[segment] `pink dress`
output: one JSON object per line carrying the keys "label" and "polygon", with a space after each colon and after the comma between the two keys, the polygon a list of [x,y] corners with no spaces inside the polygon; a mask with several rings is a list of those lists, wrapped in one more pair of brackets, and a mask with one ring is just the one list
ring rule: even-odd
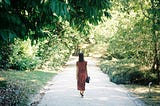
{"label": "pink dress", "polygon": [[78,68],[78,74],[77,85],[77,89],[83,91],[85,90],[85,81],[87,77],[87,62],[85,61],[83,62],[77,62],[76,64]]}

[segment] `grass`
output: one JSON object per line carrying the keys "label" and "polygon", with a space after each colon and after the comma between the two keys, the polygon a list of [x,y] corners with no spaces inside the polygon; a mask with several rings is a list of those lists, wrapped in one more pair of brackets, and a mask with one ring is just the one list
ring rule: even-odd
{"label": "grass", "polygon": [[[6,86],[10,87],[10,84],[14,90],[12,91],[16,91],[17,89],[24,95],[18,96],[19,97],[21,101],[25,102],[29,102],[29,98],[39,92],[40,89],[50,80],[51,80],[52,77],[56,75],[56,72],[39,71],[0,71],[0,90],[5,89],[6,89]],[[26,104],[28,103],[24,103],[22,104]],[[10,92],[9,94],[11,95]],[[10,98],[12,98],[11,96]]]}
{"label": "grass", "polygon": [[[126,75],[133,70],[133,71],[137,72],[136,70],[142,71],[148,73],[146,72],[150,69],[148,67],[142,66],[136,66],[136,64],[131,63],[130,60],[125,61],[119,60],[113,60],[115,59],[108,60],[105,58],[106,59],[102,59],[102,61],[100,63],[101,70],[106,73],[107,73],[110,78],[113,82],[116,81],[116,83],[121,80],[125,82],[127,82],[123,78],[127,77]],[[145,80],[151,80],[151,74],[149,73],[150,76],[147,76],[149,74],[143,74],[146,75],[144,80],[139,80],[139,84],[145,84],[145,86],[143,85],[138,85],[131,83],[125,83],[125,86],[129,91],[137,96],[137,98],[141,99],[146,105],[147,106],[160,106],[160,85],[151,85],[151,90],[150,88],[151,93],[149,93],[149,88],[147,84],[148,84]],[[128,72],[124,74],[123,75],[122,77],[122,72]],[[117,76],[114,76],[115,73],[118,73]],[[138,77],[133,77],[134,79]],[[120,84],[124,84],[122,83],[120,82]],[[117,72],[121,71],[120,72],[120,73]],[[135,75],[137,74],[132,74]]]}
{"label": "grass", "polygon": [[128,90],[134,94],[140,99],[145,102],[146,106],[160,106],[160,85],[155,85],[151,87],[151,93],[149,93],[149,87],[148,86],[136,85],[125,85],[125,86]]}

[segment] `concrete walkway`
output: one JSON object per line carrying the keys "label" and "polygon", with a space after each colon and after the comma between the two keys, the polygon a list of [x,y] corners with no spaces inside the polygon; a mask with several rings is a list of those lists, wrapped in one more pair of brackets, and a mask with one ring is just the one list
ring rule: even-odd
{"label": "concrete walkway", "polygon": [[107,75],[101,72],[99,68],[96,66],[96,62],[95,59],[91,58],[85,58],[86,61],[88,61],[88,71],[89,75],[91,78],[91,82],[88,84],[86,84],[86,90],[83,98],[80,97],[79,91],[77,91],[76,78],[76,69],[75,64],[78,59],[77,57],[72,57],[65,68],[64,67],[63,72],[59,73],[50,83],[51,83],[43,98],[38,105],[39,106],[144,106],[144,104],[139,100],[135,98],[130,96],[129,94],[124,88],[117,85],[109,81],[109,79]]}

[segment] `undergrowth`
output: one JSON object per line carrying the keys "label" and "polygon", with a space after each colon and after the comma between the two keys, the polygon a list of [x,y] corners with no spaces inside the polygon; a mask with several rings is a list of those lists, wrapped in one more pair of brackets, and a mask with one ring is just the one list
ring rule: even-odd
{"label": "undergrowth", "polygon": [[103,59],[102,60],[100,64],[100,67],[103,72],[107,74],[108,74],[109,77],[112,82],[119,84],[137,84],[146,85],[150,82],[154,83],[155,85],[157,81],[156,77],[156,74],[150,72],[150,70],[145,70],[141,69],[140,70],[141,66],[135,63],[131,62],[129,61],[131,60],[125,59],[113,59],[115,58],[111,59],[105,59],[107,58]]}
{"label": "undergrowth", "polygon": [[38,93],[41,88],[56,74],[55,72],[39,71],[28,71],[30,72],[22,71],[0,71],[0,106],[27,106],[27,104],[30,100],[32,98],[29,98],[33,96],[37,93]]}

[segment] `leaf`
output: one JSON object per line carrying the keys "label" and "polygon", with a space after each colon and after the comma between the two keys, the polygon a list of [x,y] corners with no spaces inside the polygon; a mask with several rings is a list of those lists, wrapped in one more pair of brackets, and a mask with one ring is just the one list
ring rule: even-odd
{"label": "leaf", "polygon": [[9,32],[9,42],[14,42],[14,38],[16,37],[16,34],[11,32]]}
{"label": "leaf", "polygon": [[63,4],[59,3],[59,9],[60,7],[59,15],[63,17],[64,15]]}
{"label": "leaf", "polygon": [[17,35],[9,30],[0,30],[0,35],[4,41],[5,42],[14,42],[14,39],[16,36]]}
{"label": "leaf", "polygon": [[4,0],[5,3],[9,5],[10,5],[10,0]]}
{"label": "leaf", "polygon": [[56,2],[54,0],[50,5],[52,12],[55,13],[56,7]]}
{"label": "leaf", "polygon": [[7,37],[8,33],[7,30],[1,30],[0,33],[0,35],[5,42],[9,41],[8,40],[8,35]]}

